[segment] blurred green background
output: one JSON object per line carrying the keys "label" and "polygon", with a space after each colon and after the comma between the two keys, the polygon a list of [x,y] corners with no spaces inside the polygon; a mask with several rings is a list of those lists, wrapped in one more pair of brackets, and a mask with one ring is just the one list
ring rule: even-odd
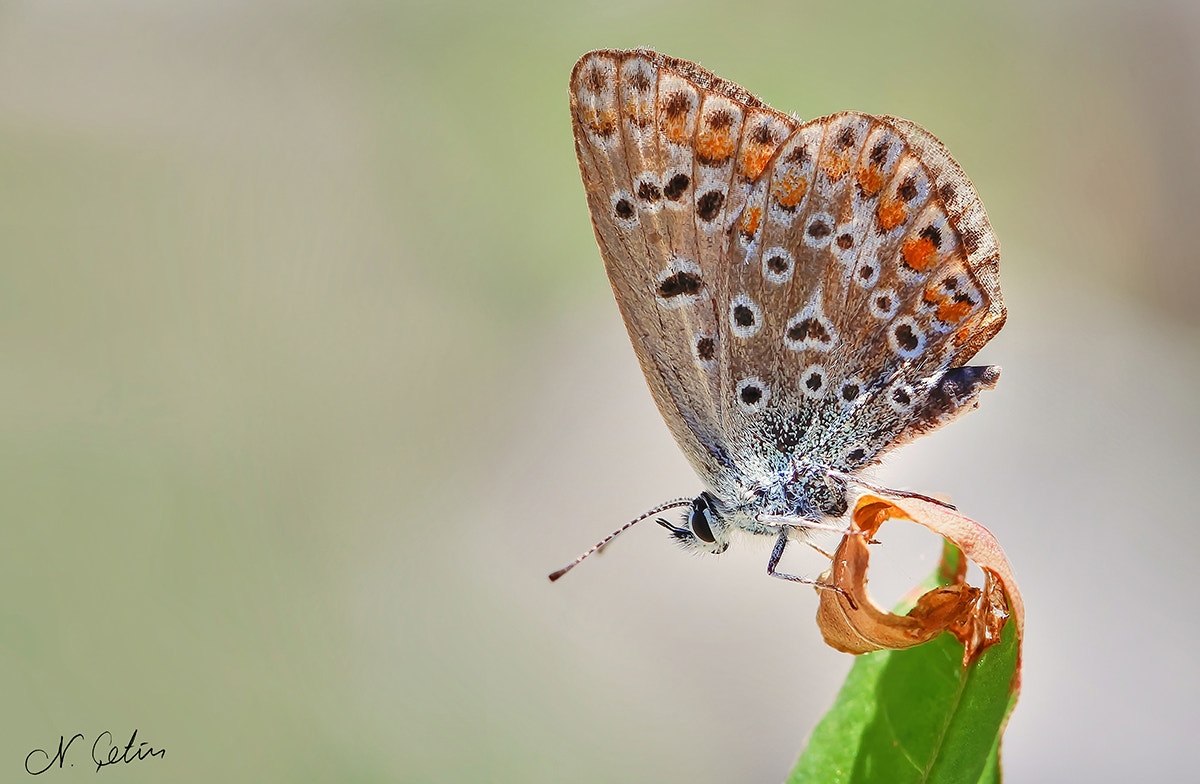
{"label": "blurred green background", "polygon": [[[1195,230],[1200,191],[1200,9],[1192,2],[633,2],[42,2],[0,4],[0,503],[5,527],[0,556],[0,781],[23,780],[26,754],[83,732],[55,781],[91,779],[90,744],[104,730],[167,749],[167,756],[104,769],[111,781],[771,782],[783,779],[851,662],[819,642],[813,592],[763,575],[769,543],[746,544],[717,559],[683,558],[654,525],[633,532],[555,586],[544,575],[646,507],[700,489],[651,404],[602,272],[574,159],[565,87],[572,64],[587,49],[644,45],[699,62],[804,119],[845,109],[904,115],[939,135],[975,182],[1001,240],[1009,325],[979,358],[1004,365],[1005,376],[978,413],[894,455],[879,481],[949,495],[999,536],[1021,579],[1029,614],[1024,697],[1011,723],[1004,757],[1010,781],[1175,780],[1196,770],[1197,519],[1194,499],[1200,436],[1200,264]],[[890,578],[896,591],[927,573],[936,547],[911,568]]]}

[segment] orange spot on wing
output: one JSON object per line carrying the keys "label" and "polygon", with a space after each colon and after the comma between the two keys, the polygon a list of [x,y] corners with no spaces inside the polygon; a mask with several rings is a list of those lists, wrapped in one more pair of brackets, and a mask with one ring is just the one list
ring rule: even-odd
{"label": "orange spot on wing", "polygon": [[877,218],[880,225],[884,231],[891,231],[905,221],[907,217],[907,211],[902,203],[889,199],[880,203],[877,209]]}
{"label": "orange spot on wing", "polygon": [[832,155],[825,159],[821,165],[823,171],[829,179],[835,181],[839,180],[848,172],[850,163],[848,155]]}
{"label": "orange spot on wing", "polygon": [[628,99],[624,106],[624,114],[636,125],[643,128],[647,126],[651,123],[653,114],[653,108],[648,101],[633,99]]}
{"label": "orange spot on wing", "polygon": [[748,239],[754,236],[758,231],[760,226],[762,214],[762,208],[758,206],[753,206],[744,211],[741,221],[741,233]]}
{"label": "orange spot on wing", "polygon": [[883,177],[878,167],[872,165],[860,171],[858,175],[858,183],[864,195],[871,196],[875,195],[881,188],[883,184]]}
{"label": "orange spot on wing", "polygon": [[609,136],[615,130],[616,124],[616,119],[614,113],[611,109],[599,110],[589,107],[583,111],[582,122],[596,134],[603,137]]}
{"label": "orange spot on wing", "polygon": [[740,173],[748,179],[757,179],[769,161],[774,151],[769,146],[760,144],[752,144],[743,150],[740,163]]}
{"label": "orange spot on wing", "polygon": [[664,110],[659,112],[659,119],[661,131],[664,137],[674,143],[681,145],[689,145],[690,137],[689,113],[685,110],[674,115]]}
{"label": "orange spot on wing", "polygon": [[923,293],[923,302],[929,306],[936,306],[935,317],[938,321],[949,325],[958,324],[971,313],[975,306],[970,300],[955,299],[953,292],[948,292],[942,289],[937,282],[932,282],[925,289]]}
{"label": "orange spot on wing", "polygon": [[807,192],[807,179],[794,170],[787,172],[772,182],[772,195],[781,206],[790,209],[796,208],[803,199]]}
{"label": "orange spot on wing", "polygon": [[709,127],[701,131],[697,137],[695,150],[698,157],[707,162],[720,163],[732,156],[735,150],[736,142],[732,135],[727,128],[718,130]]}
{"label": "orange spot on wing", "polygon": [[931,240],[921,237],[917,237],[908,240],[904,243],[901,252],[905,263],[910,267],[920,272],[926,271],[936,258],[936,247]]}
{"label": "orange spot on wing", "polygon": [[944,302],[938,307],[937,314],[937,319],[947,324],[954,324],[959,322],[968,315],[972,308],[971,302],[963,301],[961,302]]}

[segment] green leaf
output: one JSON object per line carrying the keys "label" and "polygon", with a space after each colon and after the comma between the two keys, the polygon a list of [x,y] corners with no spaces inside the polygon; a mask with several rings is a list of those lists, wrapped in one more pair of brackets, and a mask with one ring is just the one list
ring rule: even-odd
{"label": "green leaf", "polygon": [[822,720],[788,780],[789,784],[858,784],[867,782],[949,784],[999,783],[999,740],[1007,716],[1016,698],[1012,685],[1018,659],[1016,623],[1010,618],[1003,630],[1000,642],[989,648],[965,670],[962,665],[963,645],[948,633],[913,649],[867,653],[858,658],[829,713]]}

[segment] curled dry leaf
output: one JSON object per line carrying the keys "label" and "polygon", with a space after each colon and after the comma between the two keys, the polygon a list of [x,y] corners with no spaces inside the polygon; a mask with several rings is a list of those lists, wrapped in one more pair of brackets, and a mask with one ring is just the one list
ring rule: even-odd
{"label": "curled dry leaf", "polygon": [[[852,518],[852,531],[862,531],[845,536],[835,554],[832,567],[822,580],[846,592],[821,591],[818,622],[827,643],[840,651],[857,654],[876,650],[909,648],[929,640],[948,630],[965,645],[964,666],[1000,639],[1001,630],[1012,612],[1019,641],[1023,635],[1024,609],[1012,571],[996,539],[981,525],[948,508],[926,500],[911,498],[889,500],[869,495],[859,500]],[[983,569],[986,577],[982,590],[965,583],[966,561],[960,557],[952,564],[944,559],[941,582],[949,583],[921,595],[908,615],[898,616],[877,606],[867,592],[868,541],[886,521],[895,518],[917,522],[945,538]]]}

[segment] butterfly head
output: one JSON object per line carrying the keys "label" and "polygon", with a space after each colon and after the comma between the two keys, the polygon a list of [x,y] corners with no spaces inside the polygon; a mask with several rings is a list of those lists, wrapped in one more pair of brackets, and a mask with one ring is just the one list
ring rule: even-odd
{"label": "butterfly head", "polygon": [[683,519],[683,525],[676,526],[660,518],[656,521],[669,531],[672,537],[687,549],[716,554],[724,552],[729,546],[729,528],[714,497],[709,492],[702,492],[691,503]]}

